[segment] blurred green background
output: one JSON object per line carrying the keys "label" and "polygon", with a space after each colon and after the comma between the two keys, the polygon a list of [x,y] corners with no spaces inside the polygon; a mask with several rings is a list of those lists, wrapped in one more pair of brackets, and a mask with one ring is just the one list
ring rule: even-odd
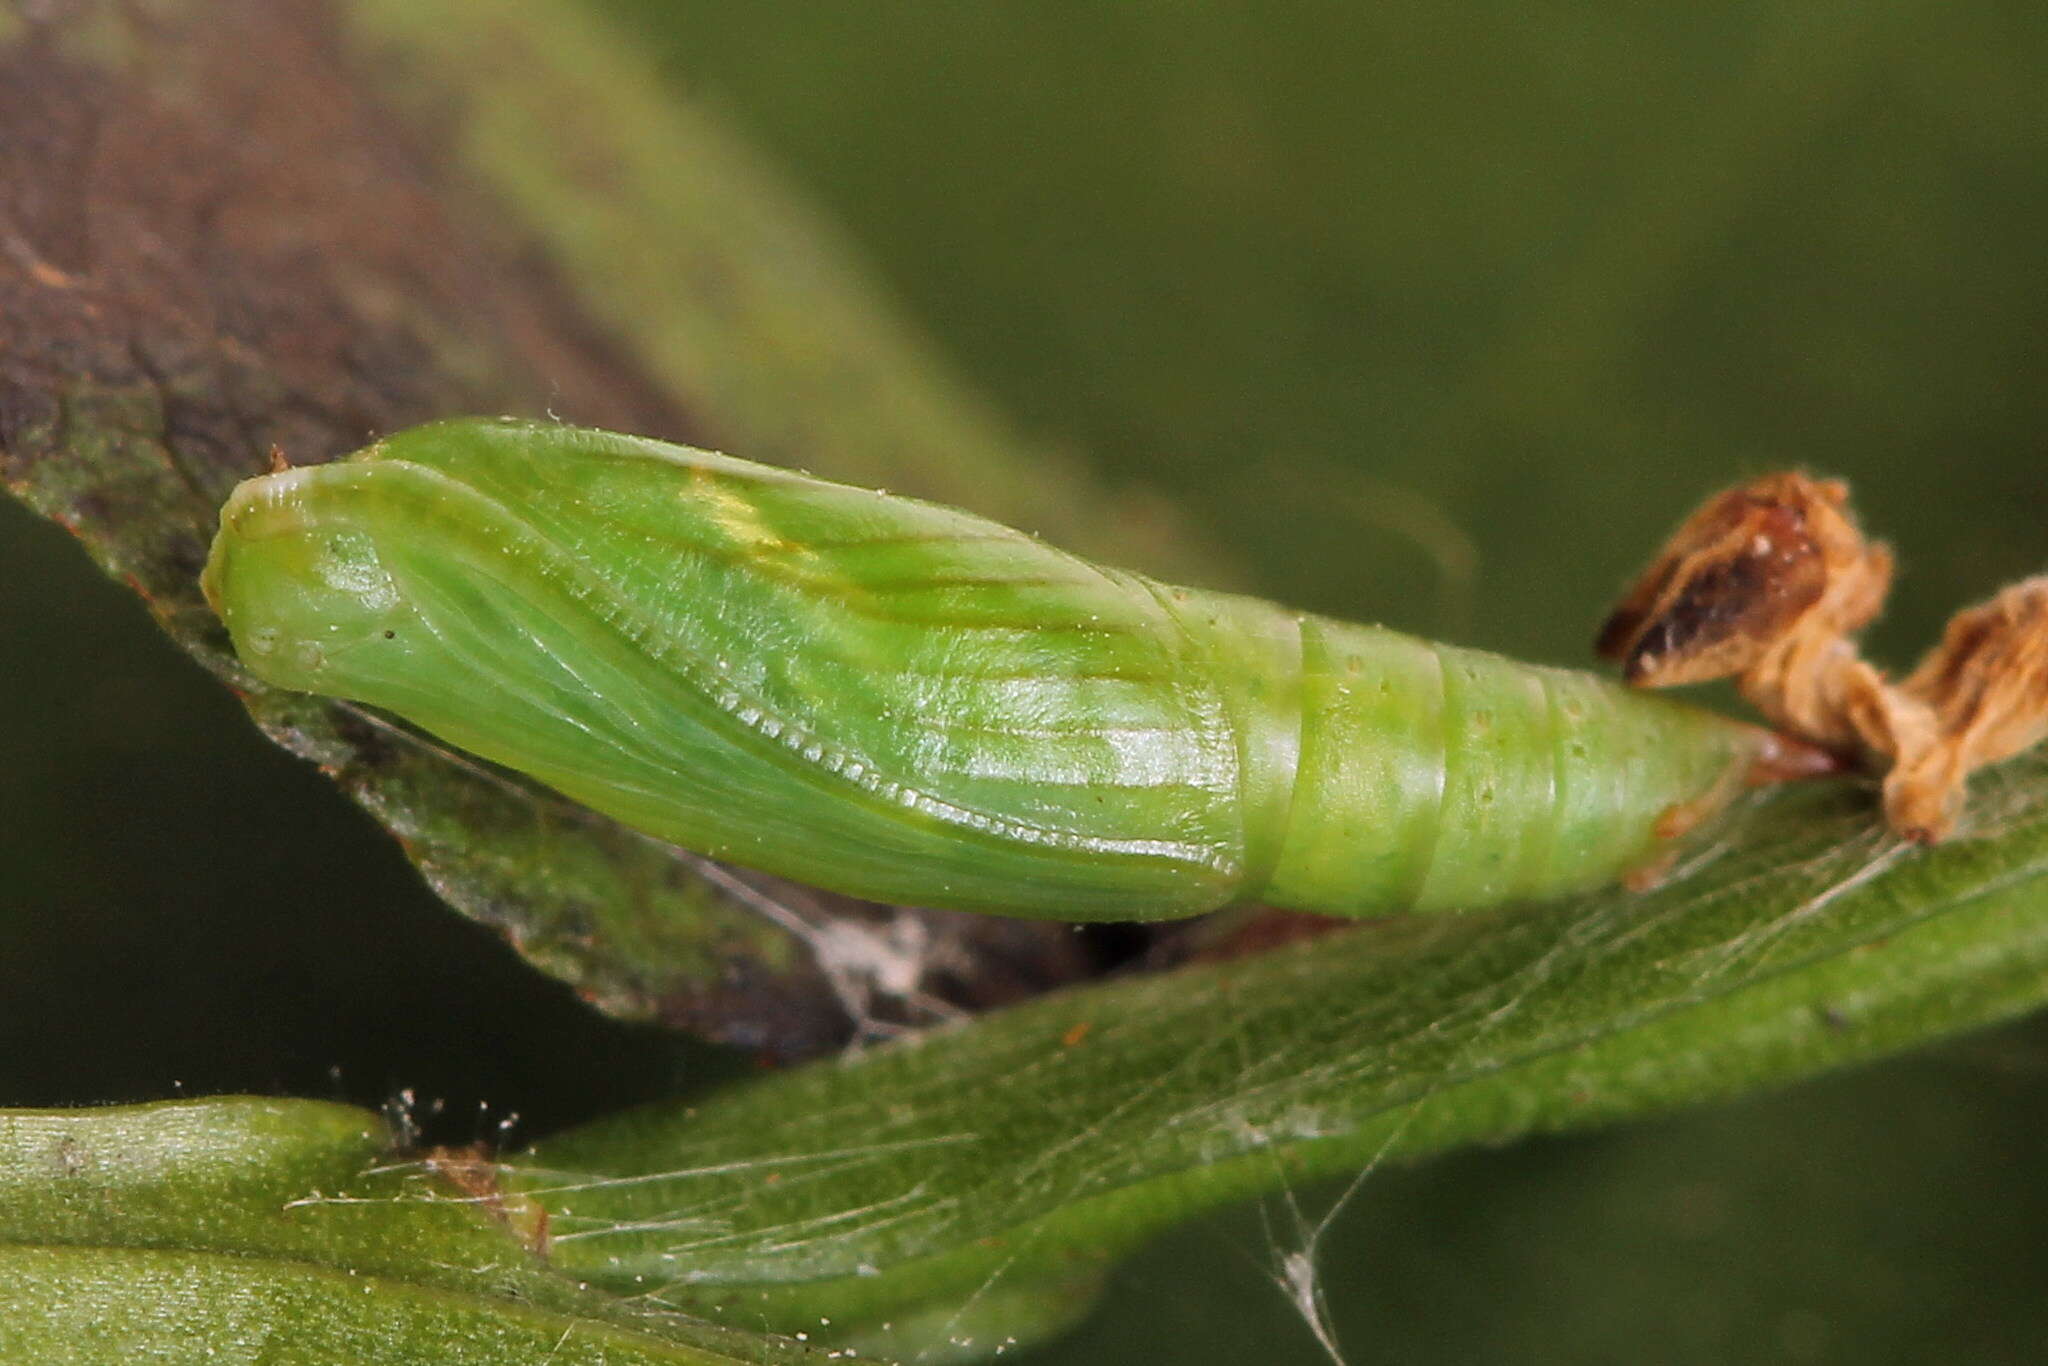
{"label": "blurred green background", "polygon": [[[1169,500],[1226,555],[1211,581],[1533,658],[1577,664],[1610,596],[1694,500],[1743,475],[1792,462],[1852,479],[1867,522],[1897,546],[1904,572],[1877,651],[1906,664],[1953,608],[2048,562],[2048,266],[2048,9],[2020,4],[1500,5],[913,3],[887,6],[590,0],[604,21],[632,26],[680,92],[726,114],[841,221],[915,321],[1038,442]],[[411,1089],[442,1138],[488,1131],[514,1110],[529,1134],[732,1065],[720,1056],[597,1019],[429,898],[393,846],[304,766],[275,751],[62,536],[8,503],[0,531],[0,1104],[68,1103],[244,1088],[385,1102]],[[2048,1329],[2048,1030],[2037,1024],[1712,1113],[1372,1175],[1320,1248],[1329,1307],[1350,1361],[2032,1361]],[[1323,1355],[1272,1281],[1300,1232],[1278,1201],[1180,1234],[1124,1272],[1101,1316],[1038,1361],[1316,1362]],[[1311,1220],[1336,1193],[1307,1191]]]}

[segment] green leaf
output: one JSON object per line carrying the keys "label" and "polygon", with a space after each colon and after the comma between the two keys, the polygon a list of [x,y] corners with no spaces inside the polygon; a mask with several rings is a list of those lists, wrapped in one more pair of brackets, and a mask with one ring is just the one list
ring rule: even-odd
{"label": "green leaf", "polygon": [[[1781,791],[1752,803],[1687,872],[1648,894],[1616,890],[1565,904],[1492,914],[1378,922],[1265,955],[1061,994],[961,1028],[744,1085],[690,1107],[647,1107],[553,1139],[513,1162],[511,1184],[554,1210],[554,1262],[602,1283],[658,1289],[655,1299],[753,1324],[874,1323],[923,1306],[973,1306],[998,1291],[1082,1275],[1156,1230],[1218,1204],[1381,1161],[1637,1116],[1755,1090],[2010,1016],[2048,998],[2048,761],[2033,757],[1988,775],[1968,838],[1927,851],[1884,835],[1865,785],[1838,783]],[[1031,1337],[1029,1315],[1000,1330]]]}
{"label": "green leaf", "polygon": [[456,1366],[581,1363],[642,1366],[789,1366],[823,1358],[795,1343],[759,1339],[617,1299],[550,1272],[517,1239],[518,1210],[457,1184],[436,1166],[393,1161],[382,1124],[362,1111],[317,1102],[227,1099],[83,1111],[0,1111],[0,1357],[10,1362],[119,1363],[125,1362],[438,1363]]}

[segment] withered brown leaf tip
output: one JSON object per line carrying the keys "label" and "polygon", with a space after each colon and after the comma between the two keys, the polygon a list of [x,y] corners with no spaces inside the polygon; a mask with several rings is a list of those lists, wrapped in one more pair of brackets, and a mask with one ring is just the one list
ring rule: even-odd
{"label": "withered brown leaf tip", "polygon": [[[1846,485],[1793,472],[1768,475],[1712,498],[1682,525],[1604,624],[1595,648],[1621,664],[1629,683],[1661,687],[1733,676],[1741,693],[1786,736],[1821,747],[1845,760],[1888,765],[1883,800],[1889,824],[1907,838],[1933,843],[1952,833],[1970,772],[2015,754],[2048,737],[2048,577],[2028,578],[1954,618],[1940,643],[1901,684],[1861,658],[1853,636],[1877,616],[1889,587],[1893,563],[1888,547],[1866,541],[1849,509]],[[1760,776],[1773,781],[1799,771],[1795,761]]]}

